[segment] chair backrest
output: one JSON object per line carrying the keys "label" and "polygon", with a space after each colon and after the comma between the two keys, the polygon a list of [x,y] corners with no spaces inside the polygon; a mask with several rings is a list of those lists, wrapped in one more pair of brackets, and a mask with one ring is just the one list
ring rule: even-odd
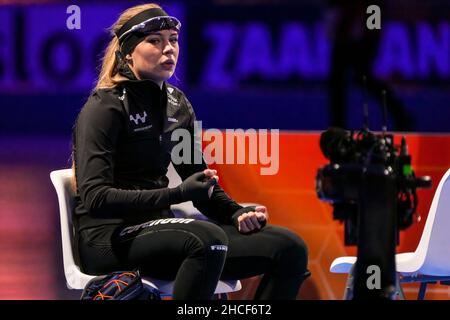
{"label": "chair backrest", "polygon": [[450,169],[448,169],[440,181],[434,195],[422,235],[418,246],[415,252],[423,262],[418,273],[440,276],[438,275],[446,276],[450,275]]}
{"label": "chair backrest", "polygon": [[72,169],[53,170],[50,174],[50,178],[56,190],[59,206],[61,233],[64,271],[68,287],[75,289],[82,289],[86,283],[91,277],[82,273],[75,262],[73,252],[73,237],[72,212],[74,208],[74,199],[75,193],[72,187],[71,181],[73,176]]}

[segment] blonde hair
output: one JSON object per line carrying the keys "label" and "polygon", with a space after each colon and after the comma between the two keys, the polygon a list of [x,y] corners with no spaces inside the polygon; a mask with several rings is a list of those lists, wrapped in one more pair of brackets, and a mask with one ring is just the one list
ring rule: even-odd
{"label": "blonde hair", "polygon": [[147,4],[139,5],[130,8],[121,13],[117,21],[113,25],[110,29],[113,35],[112,39],[108,45],[103,56],[101,70],[96,84],[94,90],[102,88],[110,88],[115,86],[119,83],[127,79],[126,77],[115,72],[117,64],[115,53],[119,48],[119,42],[117,38],[114,33],[120,29],[129,19],[143,11],[154,8],[162,9],[160,6],[154,3]]}
{"label": "blonde hair", "polygon": [[[148,9],[157,8],[161,9],[161,6],[154,3],[150,3],[148,4],[139,5],[129,8],[121,13],[117,21],[111,26],[110,30],[113,36],[106,49],[102,60],[102,64],[100,73],[94,89],[94,91],[101,88],[110,88],[114,87],[121,82],[127,80],[127,78],[115,72],[117,64],[115,51],[119,50],[119,43],[118,39],[115,35],[115,32],[119,30],[126,22],[134,16]],[[73,176],[71,182],[71,186],[75,192],[77,190],[75,156],[75,150],[72,151],[72,168]]]}

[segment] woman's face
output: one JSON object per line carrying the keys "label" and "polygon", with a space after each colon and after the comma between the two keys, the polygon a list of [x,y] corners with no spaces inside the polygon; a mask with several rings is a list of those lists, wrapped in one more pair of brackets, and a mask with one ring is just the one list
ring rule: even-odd
{"label": "woman's face", "polygon": [[179,53],[178,36],[178,32],[175,30],[159,30],[151,33],[142,41],[137,45],[131,55],[131,59],[129,62],[133,71],[139,79],[149,79],[154,81],[159,84],[169,79],[173,74],[175,70]]}

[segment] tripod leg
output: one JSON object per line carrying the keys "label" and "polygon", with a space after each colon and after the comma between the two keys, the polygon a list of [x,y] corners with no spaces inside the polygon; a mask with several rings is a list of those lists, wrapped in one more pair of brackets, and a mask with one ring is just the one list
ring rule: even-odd
{"label": "tripod leg", "polygon": [[396,279],[396,295],[398,295],[398,299],[401,300],[405,300],[405,297],[403,289],[401,285],[400,278],[399,272],[398,274],[397,272]]}
{"label": "tripod leg", "polygon": [[353,298],[353,294],[354,276],[354,270],[355,264],[353,264],[348,274],[348,276],[346,284],[344,293],[343,300],[352,300]]}
{"label": "tripod leg", "polygon": [[427,286],[427,282],[421,282],[420,285],[419,293],[418,294],[418,298],[416,299],[420,300],[423,300],[425,296]]}

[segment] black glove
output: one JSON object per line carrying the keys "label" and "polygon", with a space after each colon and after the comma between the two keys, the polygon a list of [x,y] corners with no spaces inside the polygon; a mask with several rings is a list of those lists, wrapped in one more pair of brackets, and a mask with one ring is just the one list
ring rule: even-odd
{"label": "black glove", "polygon": [[176,192],[180,195],[181,202],[188,201],[200,201],[209,199],[208,191],[210,187],[217,184],[217,180],[213,178],[207,180],[206,175],[202,172],[198,172],[193,174],[186,179],[178,186],[174,188],[172,192]]}

